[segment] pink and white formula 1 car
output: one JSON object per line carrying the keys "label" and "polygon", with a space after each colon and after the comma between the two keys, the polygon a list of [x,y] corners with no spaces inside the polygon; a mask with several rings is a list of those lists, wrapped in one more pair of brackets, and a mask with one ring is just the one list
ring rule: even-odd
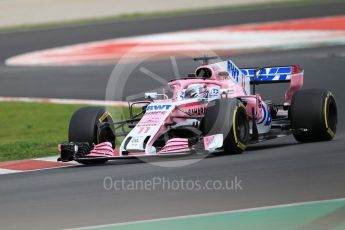
{"label": "pink and white formula 1 car", "polygon": [[[99,107],[88,107],[77,110],[72,117],[69,126],[69,144],[59,145],[61,156],[58,160],[65,161],[75,160],[84,164],[101,163],[115,159],[160,156],[177,156],[196,153],[216,153],[235,154],[242,153],[248,145],[292,134],[298,142],[328,141],[333,139],[335,135],[337,122],[337,109],[335,99],[330,91],[323,89],[313,89],[301,90],[303,83],[303,71],[298,65],[274,67],[240,69],[230,60],[212,64],[208,64],[208,57],[195,60],[204,60],[204,64],[196,69],[195,74],[179,79],[173,80],[168,83],[173,93],[171,98],[164,94],[152,93],[145,93],[147,101],[130,103],[130,108],[131,119],[113,123],[110,113]],[[284,83],[290,83],[284,95],[284,103],[276,104],[271,101],[264,100],[256,92],[255,86],[259,84]],[[133,106],[141,103],[142,109],[140,113],[133,115]],[[116,148],[116,137],[125,136],[120,146]],[[128,133],[119,132],[125,125],[132,129]]]}

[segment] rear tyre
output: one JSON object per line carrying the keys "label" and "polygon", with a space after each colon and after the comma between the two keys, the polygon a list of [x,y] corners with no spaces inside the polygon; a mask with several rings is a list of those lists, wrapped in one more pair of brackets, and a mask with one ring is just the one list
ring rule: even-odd
{"label": "rear tyre", "polygon": [[[104,108],[100,107],[85,107],[81,108],[74,112],[70,121],[68,134],[68,138],[69,142],[87,142],[90,146],[100,143],[100,137],[98,129],[98,124],[104,122],[112,122],[112,119],[110,113],[106,112]],[[76,161],[83,164],[101,164],[107,162],[107,160],[99,160],[97,161],[93,160],[91,161],[87,160],[81,161]]]}
{"label": "rear tyre", "polygon": [[[291,109],[290,111],[292,128],[295,130],[294,136],[297,141],[303,143],[321,141],[329,141],[333,139],[335,135],[336,131],[337,121],[337,108],[336,104],[335,99],[331,92],[327,90],[323,89],[307,89],[298,91],[294,94],[291,103]],[[301,129],[307,129],[307,131],[301,131]]]}
{"label": "rear tyre", "polygon": [[205,137],[206,135],[223,134],[224,139],[223,142],[224,153],[238,154],[243,152],[246,148],[249,140],[249,123],[248,118],[245,107],[239,100],[235,99],[228,99],[224,98],[222,99],[216,100],[209,103],[208,107],[206,108],[205,115],[202,121],[201,128]]}

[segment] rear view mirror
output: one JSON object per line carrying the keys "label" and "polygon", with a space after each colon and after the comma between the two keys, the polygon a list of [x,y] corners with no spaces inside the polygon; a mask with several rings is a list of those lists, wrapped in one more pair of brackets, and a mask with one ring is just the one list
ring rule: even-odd
{"label": "rear view mirror", "polygon": [[157,99],[158,95],[158,93],[156,92],[148,92],[146,93],[145,94],[145,99],[152,100],[153,100]]}

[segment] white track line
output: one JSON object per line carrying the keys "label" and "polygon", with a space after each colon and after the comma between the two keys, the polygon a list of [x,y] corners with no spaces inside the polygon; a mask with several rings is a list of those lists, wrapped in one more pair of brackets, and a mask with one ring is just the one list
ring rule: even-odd
{"label": "white track line", "polygon": [[6,174],[10,174],[19,172],[21,171],[15,170],[4,169],[0,168],[0,175]]}
{"label": "white track line", "polygon": [[[43,161],[54,162],[58,162],[57,160],[59,156],[57,155],[54,156],[44,157],[32,159],[35,160]],[[81,164],[75,161],[71,161],[67,163],[72,164],[79,165]]]}

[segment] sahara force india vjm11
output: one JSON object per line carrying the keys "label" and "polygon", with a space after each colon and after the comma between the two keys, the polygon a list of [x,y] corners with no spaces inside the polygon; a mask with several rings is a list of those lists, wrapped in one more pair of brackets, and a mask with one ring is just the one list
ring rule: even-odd
{"label": "sahara force india vjm11", "polygon": [[[59,160],[66,162],[73,160],[85,164],[104,163],[109,160],[131,158],[173,156],[180,156],[188,154],[213,154],[217,153],[232,154],[242,153],[248,145],[292,134],[298,142],[328,141],[334,139],[337,123],[337,109],[335,99],[331,92],[325,89],[302,89],[304,72],[299,65],[257,68],[239,68],[230,60],[211,64],[207,63],[210,58],[204,57],[195,60],[204,60],[203,64],[196,69],[195,73],[183,78],[171,80],[168,84],[172,92],[172,97],[154,92],[145,93],[146,101],[128,103],[131,117],[127,120],[114,122],[109,112],[100,107],[87,107],[77,110],[72,116],[69,126],[69,143],[59,145],[60,156]],[[256,92],[256,84],[286,83],[290,84],[283,96],[284,101],[278,104],[270,100],[264,100]],[[120,146],[116,146],[116,137],[124,137]],[[133,115],[133,107],[142,106],[138,113]],[[131,129],[127,132],[123,132],[125,126]]]}

